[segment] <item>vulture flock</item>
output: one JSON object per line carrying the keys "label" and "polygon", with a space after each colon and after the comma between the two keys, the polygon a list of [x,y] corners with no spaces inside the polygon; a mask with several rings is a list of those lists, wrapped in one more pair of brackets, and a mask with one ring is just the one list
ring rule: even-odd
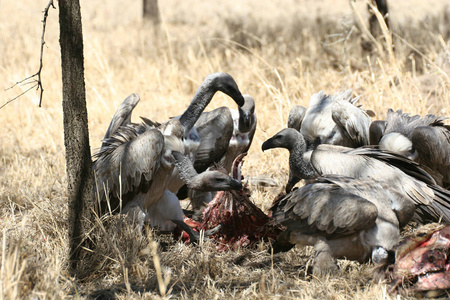
{"label": "vulture flock", "polygon": [[[394,247],[399,243],[401,230],[411,221],[423,224],[438,222],[450,224],[450,126],[444,124],[445,118],[429,114],[423,117],[389,109],[385,120],[372,121],[374,114],[356,105],[358,98],[353,98],[351,89],[334,95],[327,95],[322,91],[311,96],[308,108],[297,106],[290,111],[287,126],[262,144],[262,151],[282,147],[289,151],[289,171],[284,194],[276,199],[271,209],[272,222],[284,229],[272,243],[274,253],[291,249],[294,245],[311,245],[315,250],[313,273],[318,274],[329,272],[336,268],[335,258],[345,258],[362,262],[370,260],[377,264],[386,263]],[[249,150],[256,128],[255,100],[251,96],[242,94],[233,78],[227,73],[215,73],[206,77],[198,89],[187,109],[178,116],[161,123],[144,118],[140,124],[131,123],[131,113],[141,98],[135,93],[124,100],[113,117],[98,152],[94,156],[94,169],[96,177],[95,209],[99,214],[126,213],[142,222],[164,230],[172,230],[177,226],[188,234],[191,242],[199,241],[199,233],[187,224],[179,200],[189,197],[194,208],[199,209],[206,207],[217,191],[241,191],[243,187],[241,181],[230,176],[231,167],[236,157]],[[217,91],[223,92],[236,102],[237,109],[222,107],[208,112],[204,111]],[[214,235],[219,228],[210,228],[204,236]],[[305,184],[298,188],[293,187],[303,179]]]}

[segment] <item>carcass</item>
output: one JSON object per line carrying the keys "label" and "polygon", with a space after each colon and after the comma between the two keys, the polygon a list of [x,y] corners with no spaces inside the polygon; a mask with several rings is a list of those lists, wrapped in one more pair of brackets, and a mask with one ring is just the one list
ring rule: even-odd
{"label": "carcass", "polygon": [[[207,231],[211,229],[217,228],[217,232],[208,237],[217,243],[218,251],[235,250],[241,247],[251,247],[262,241],[269,241],[269,239],[276,239],[279,234],[283,231],[282,226],[274,224],[272,219],[267,215],[251,201],[251,192],[245,187],[240,191],[224,191],[218,192],[202,213],[202,222],[197,222],[185,216],[185,222],[198,231],[202,230]],[[233,163],[232,174],[233,178],[237,179],[241,179],[241,168],[245,153],[238,156]],[[181,237],[186,243],[190,243],[188,234]]]}
{"label": "carcass", "polygon": [[404,294],[421,295],[427,297],[437,297],[450,292],[450,226],[445,226],[441,224],[433,223],[419,228],[416,232],[404,239],[400,244],[395,247],[395,262],[387,267],[385,274],[391,287],[390,292],[399,292]]}

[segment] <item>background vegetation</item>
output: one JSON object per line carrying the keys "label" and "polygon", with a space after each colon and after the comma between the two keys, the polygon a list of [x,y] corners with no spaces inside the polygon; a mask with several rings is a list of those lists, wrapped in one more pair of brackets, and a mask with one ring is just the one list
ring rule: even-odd
{"label": "background vegetation", "polygon": [[[136,122],[141,115],[160,122],[181,113],[187,106],[201,81],[210,73],[218,71],[228,72],[235,78],[242,92],[251,94],[256,100],[258,120],[257,133],[243,169],[244,176],[268,175],[279,183],[279,187],[270,189],[252,188],[255,203],[266,211],[287,179],[287,151],[275,150],[263,154],[260,149],[262,142],[285,126],[290,108],[297,103],[307,106],[311,94],[322,90],[331,94],[350,88],[361,97],[360,104],[376,113],[376,119],[383,118],[389,107],[416,114],[450,115],[450,48],[449,7],[445,8],[446,1],[392,1],[390,7],[394,49],[392,57],[383,47],[372,55],[362,50],[361,43],[368,40],[358,20],[360,13],[366,21],[366,3],[356,1],[354,11],[348,1],[279,0],[275,1],[182,1],[168,0],[160,1],[162,23],[159,30],[141,20],[141,1],[86,1],[81,1],[84,33],[87,100],[92,151],[98,148],[112,115],[123,99],[133,92],[140,93],[141,101],[133,115]],[[66,182],[63,140],[61,83],[57,11],[51,9],[47,26],[43,76],[45,92],[42,107],[38,109],[39,93],[31,91],[0,110],[0,231],[1,248],[0,299],[60,299],[65,297],[142,298],[164,297],[193,299],[252,298],[277,298],[380,299],[389,298],[385,284],[372,281],[371,265],[341,260],[339,273],[325,278],[313,278],[304,274],[310,258],[311,248],[295,249],[285,254],[271,256],[267,253],[268,245],[262,243],[257,249],[218,254],[210,243],[194,247],[172,242],[164,249],[157,243],[161,240],[150,231],[140,232],[120,216],[110,217],[102,224],[96,223],[90,236],[99,244],[99,251],[86,258],[85,279],[77,280],[67,275],[67,223]],[[47,1],[24,0],[20,1],[0,1],[0,43],[1,105],[27,89],[27,85],[5,90],[16,82],[36,72],[38,68],[42,13]],[[219,93],[209,107],[234,106],[230,99]]]}

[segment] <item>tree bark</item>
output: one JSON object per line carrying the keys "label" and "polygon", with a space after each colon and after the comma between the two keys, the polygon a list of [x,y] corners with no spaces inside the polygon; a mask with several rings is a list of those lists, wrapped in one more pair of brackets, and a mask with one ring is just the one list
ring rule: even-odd
{"label": "tree bark", "polygon": [[158,6],[158,0],[143,0],[143,15],[144,19],[146,19],[151,20],[157,26],[160,22],[160,14]]}
{"label": "tree bark", "polygon": [[70,261],[70,270],[72,274],[76,273],[83,236],[86,231],[91,214],[89,208],[93,195],[93,172],[89,140],[85,91],[83,45],[82,26],[79,0],[59,0],[60,46],[61,54],[62,81],[64,136],[64,141],[66,153],[66,169],[68,181],[69,235]]}

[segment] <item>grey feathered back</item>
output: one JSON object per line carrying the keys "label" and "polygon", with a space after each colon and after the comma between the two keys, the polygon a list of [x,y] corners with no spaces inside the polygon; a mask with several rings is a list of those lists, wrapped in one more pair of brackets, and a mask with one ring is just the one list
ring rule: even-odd
{"label": "grey feathered back", "polygon": [[362,179],[371,179],[380,183],[385,183],[408,197],[415,203],[419,216],[417,220],[421,222],[438,221],[442,218],[445,223],[450,223],[450,194],[436,185],[434,179],[416,163],[399,155],[371,148],[362,148],[340,151],[327,151],[326,147],[320,145],[313,153],[311,157],[311,162],[315,169],[321,174],[337,174]]}

